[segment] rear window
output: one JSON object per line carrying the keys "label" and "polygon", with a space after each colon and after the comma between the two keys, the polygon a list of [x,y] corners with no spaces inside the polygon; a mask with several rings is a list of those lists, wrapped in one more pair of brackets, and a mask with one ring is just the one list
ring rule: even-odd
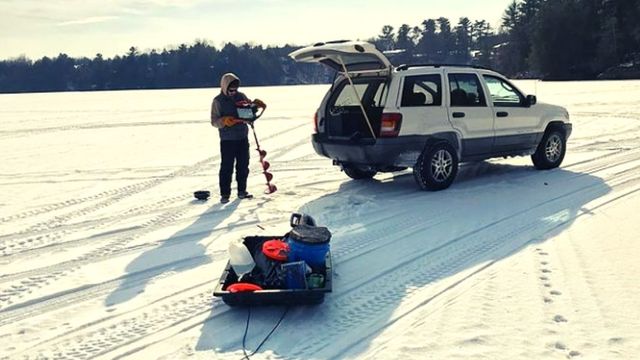
{"label": "rear window", "polygon": [[368,81],[359,81],[355,82],[353,87],[346,81],[338,88],[337,95],[334,96],[334,100],[331,106],[338,107],[342,107],[359,106],[359,102],[360,100],[365,107],[382,107],[386,96],[387,87],[384,81],[380,79]]}
{"label": "rear window", "polygon": [[441,76],[438,74],[430,74],[432,75],[409,76],[405,77],[401,101],[401,106],[406,107],[435,106],[440,106],[442,97],[442,85]]}

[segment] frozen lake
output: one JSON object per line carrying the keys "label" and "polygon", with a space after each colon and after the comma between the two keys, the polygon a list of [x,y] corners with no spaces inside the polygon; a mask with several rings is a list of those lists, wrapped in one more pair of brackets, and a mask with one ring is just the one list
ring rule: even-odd
{"label": "frozen lake", "polygon": [[[253,150],[248,190],[259,196],[250,201],[235,200],[227,204],[192,202],[192,192],[204,188],[217,194],[218,134],[209,123],[210,104],[218,89],[160,90],[0,95],[0,358],[30,359],[145,358],[241,359],[247,310],[230,308],[211,295],[226,262],[228,241],[247,235],[284,235],[291,212],[306,212],[332,231],[331,249],[335,268],[334,288],[321,306],[290,308],[281,324],[253,358],[284,359],[366,358],[502,358],[632,358],[640,352],[640,287],[638,283],[640,248],[640,81],[582,82],[565,83],[522,81],[515,83],[540,101],[568,107],[574,129],[562,167],[551,171],[535,171],[529,158],[500,159],[465,165],[450,189],[434,193],[418,191],[410,171],[377,175],[373,181],[355,182],[314,152],[309,142],[314,112],[329,85],[241,88],[249,97],[262,99],[270,106],[255,126],[280,191],[263,196],[264,182]],[[253,308],[245,347],[251,353],[279,320],[285,308]]]}

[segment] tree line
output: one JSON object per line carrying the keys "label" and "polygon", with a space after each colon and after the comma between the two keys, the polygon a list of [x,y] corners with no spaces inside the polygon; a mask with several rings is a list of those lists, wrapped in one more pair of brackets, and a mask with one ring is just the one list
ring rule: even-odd
{"label": "tree line", "polygon": [[[383,26],[380,34],[368,40],[385,53],[395,65],[406,63],[450,63],[480,65],[495,69],[511,77],[559,80],[609,78],[640,78],[640,0],[514,0],[504,11],[500,27],[494,30],[486,20],[472,20],[464,16],[454,24],[444,17],[426,19],[421,24],[412,26],[404,24],[397,29],[389,25]],[[221,74],[230,71],[237,73],[246,85],[271,85],[313,83],[325,83],[331,80],[332,74],[321,66],[295,63],[286,56],[298,47],[288,45],[280,47],[265,47],[247,44],[239,45],[228,43],[219,49],[202,40],[190,45],[184,44],[175,49],[153,50],[143,53],[133,46],[125,55],[106,59],[99,53],[93,58],[71,58],[64,53],[52,58],[46,57],[33,61],[24,57],[0,61],[0,92],[139,89],[202,87],[216,87]]]}
{"label": "tree line", "polygon": [[137,48],[131,47],[126,55],[106,59],[99,53],[93,59],[85,58],[76,59],[63,54],[53,58],[45,57],[34,62],[24,57],[0,62],[0,92],[47,91],[72,90],[80,91],[89,90],[107,90],[211,87],[219,86],[219,80],[223,73],[232,71],[238,74],[245,85],[265,85],[328,82],[328,76],[325,71],[309,64],[297,64],[287,58],[287,54],[297,48],[291,46],[268,48],[246,44],[239,46],[229,43],[219,49],[202,41],[197,41],[192,45],[181,44],[177,49],[140,53]]}
{"label": "tree line", "polygon": [[384,26],[381,33],[374,41],[378,48],[387,50],[403,49],[395,62],[404,63],[451,63],[480,65],[495,69],[511,77],[556,80],[567,80],[609,78],[640,78],[640,0],[513,0],[503,14],[500,29],[494,29],[484,20],[474,21],[464,16],[453,26],[447,18],[428,19],[414,27],[404,24],[395,31],[391,26]]}

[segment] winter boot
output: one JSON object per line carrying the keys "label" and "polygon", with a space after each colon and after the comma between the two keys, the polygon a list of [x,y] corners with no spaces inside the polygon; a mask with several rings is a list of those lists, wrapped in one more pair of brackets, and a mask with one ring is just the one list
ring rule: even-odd
{"label": "winter boot", "polygon": [[227,195],[222,195],[220,199],[220,203],[224,204],[229,202],[230,201],[230,197]]}
{"label": "winter boot", "polygon": [[253,195],[245,191],[246,192],[239,192],[238,194],[238,198],[241,199],[252,199],[253,197]]}

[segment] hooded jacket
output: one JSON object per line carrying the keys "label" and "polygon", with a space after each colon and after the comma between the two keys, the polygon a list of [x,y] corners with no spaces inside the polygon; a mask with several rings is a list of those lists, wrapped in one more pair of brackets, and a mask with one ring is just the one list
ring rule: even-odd
{"label": "hooded jacket", "polygon": [[236,103],[248,99],[243,93],[238,92],[231,97],[228,93],[228,89],[233,80],[241,81],[234,73],[227,73],[222,76],[220,84],[221,93],[212,100],[211,115],[211,125],[219,129],[220,141],[233,140],[242,140],[247,138],[248,134],[248,126],[244,123],[239,123],[226,128],[222,122],[222,117],[231,116],[238,119]]}

